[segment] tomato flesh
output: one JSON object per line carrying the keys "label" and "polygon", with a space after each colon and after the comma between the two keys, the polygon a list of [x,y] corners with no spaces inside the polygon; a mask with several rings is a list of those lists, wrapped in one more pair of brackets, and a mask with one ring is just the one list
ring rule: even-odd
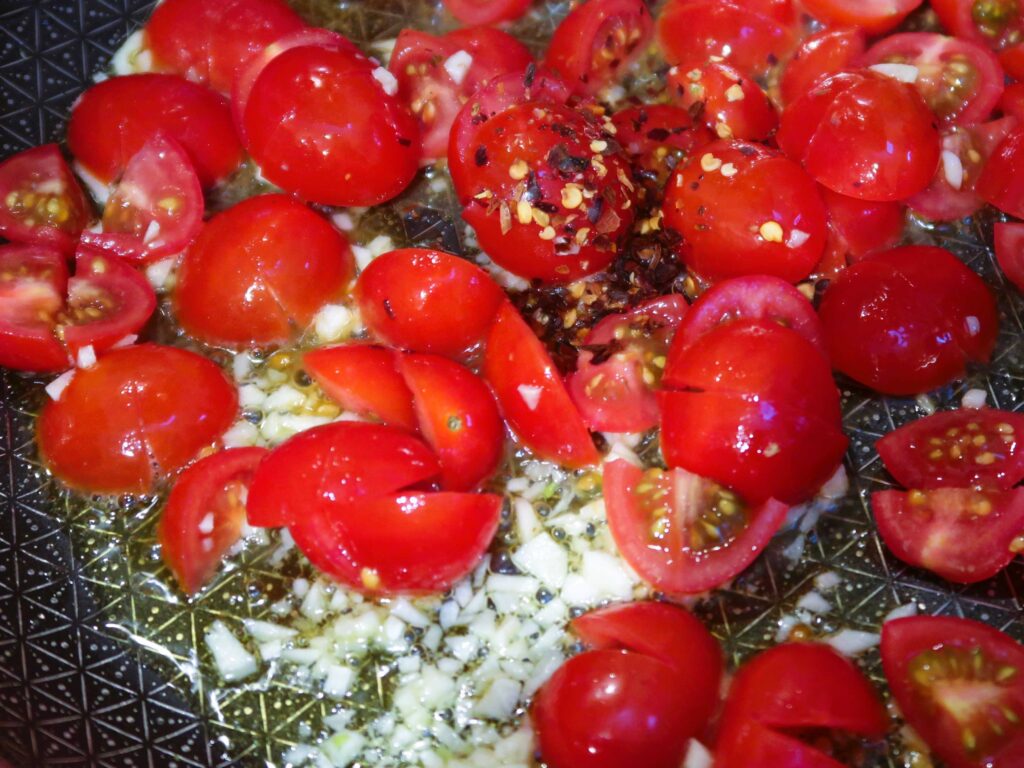
{"label": "tomato flesh", "polygon": [[804,0],[804,5],[813,16],[829,25],[843,25],[857,27],[870,34],[880,34],[895,28],[913,11],[922,4],[923,0]]}
{"label": "tomato flesh", "polygon": [[1006,278],[1020,291],[1024,291],[1024,224],[1008,222],[997,222],[994,227],[994,247],[997,261]]}
{"label": "tomato flesh", "polygon": [[689,112],[675,105],[658,104],[626,108],[615,113],[612,118],[616,131],[616,138],[636,169],[654,179],[658,187],[664,187],[670,175],[681,161],[703,144],[710,142],[710,136],[700,125],[695,125]]}
{"label": "tomato flesh", "polygon": [[444,5],[455,18],[464,24],[471,25],[494,24],[505,21],[511,21],[517,19],[525,13],[530,4],[531,0],[444,0]]}

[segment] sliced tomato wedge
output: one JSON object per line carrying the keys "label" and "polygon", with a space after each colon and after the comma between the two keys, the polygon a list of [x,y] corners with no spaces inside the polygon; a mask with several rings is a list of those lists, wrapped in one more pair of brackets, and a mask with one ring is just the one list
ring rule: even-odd
{"label": "sliced tomato wedge", "polygon": [[872,35],[884,33],[896,27],[913,11],[922,4],[923,0],[803,0],[803,4],[813,16],[828,25],[841,25],[857,27]]}
{"label": "sliced tomato wedge", "polygon": [[108,200],[103,215],[101,232],[86,231],[82,233],[82,242],[121,258],[140,263],[147,263],[182,252],[195,238],[202,227],[204,202],[199,178],[187,153],[177,141],[162,133],[156,133],[128,161],[124,172]]}
{"label": "sliced tomato wedge", "polygon": [[216,573],[225,555],[240,538],[246,517],[245,507],[248,487],[257,466],[268,451],[262,447],[226,449],[213,454],[195,463],[182,472],[171,491],[158,523],[157,536],[161,546],[161,556],[185,593],[196,594]]}
{"label": "sliced tomato wedge", "polygon": [[472,25],[495,24],[506,21],[513,21],[525,13],[532,0],[443,0],[444,5],[455,18],[463,24]]}
{"label": "sliced tomato wedge", "polygon": [[1024,479],[1024,444],[1019,442],[1019,436],[1024,436],[1024,414],[987,408],[978,410],[963,409],[938,413],[912,422],[886,435],[876,443],[876,448],[883,462],[896,481],[907,488],[930,489],[949,487],[981,487],[1008,490]]}
{"label": "sliced tomato wedge", "polygon": [[322,508],[330,509],[388,495],[431,479],[439,475],[440,467],[434,454],[420,439],[404,431],[388,426],[354,422],[337,422],[298,433],[277,447],[261,462],[250,487],[247,511],[249,523],[255,526],[289,526],[301,522]]}
{"label": "sliced tomato wedge", "polygon": [[659,411],[654,391],[659,385],[670,343],[677,327],[686,314],[688,307],[682,296],[671,295],[650,300],[628,312],[603,318],[588,334],[577,362],[577,370],[569,376],[566,383],[569,393],[590,430],[610,432],[641,432],[657,426]]}
{"label": "sliced tomato wedge", "polygon": [[393,495],[368,496],[355,503],[333,502],[310,508],[302,519],[290,524],[289,530],[300,550],[320,569],[360,592],[379,594],[441,592],[472,570],[487,549],[498,527],[503,497],[491,494],[430,493],[407,492]]}
{"label": "sliced tomato wedge", "polygon": [[971,488],[938,488],[933,490],[887,491],[872,493],[871,503],[878,530],[889,548],[901,560],[911,565],[931,571],[950,581],[964,584],[975,583],[992,577],[1008,565],[1024,547],[1024,490],[1000,492],[978,490]]}
{"label": "sliced tomato wedge", "polygon": [[305,353],[303,359],[304,369],[329,397],[345,409],[365,418],[371,418],[412,431],[417,431],[418,421],[413,405],[413,394],[396,367],[396,352],[380,345],[353,343],[315,349]]}
{"label": "sliced tomato wedge", "polygon": [[597,463],[600,457],[581,417],[570,397],[553,362],[542,344],[511,303],[507,303],[500,309],[487,339],[482,370],[485,378],[493,389],[501,411],[508,425],[528,448],[539,456],[572,468],[586,467]]}
{"label": "sliced tomato wedge", "polygon": [[0,365],[9,369],[46,372],[63,370],[69,364],[67,352],[54,334],[54,326],[58,313],[62,310],[67,289],[68,273],[65,258],[60,251],[50,246],[12,245],[0,246]]}
{"label": "sliced tomato wedge", "polygon": [[994,225],[994,247],[997,261],[1007,279],[1016,286],[1018,290],[1024,292],[1024,224],[1012,222],[999,222]]}
{"label": "sliced tomato wedge", "polygon": [[757,507],[750,507],[736,495],[718,485],[683,470],[642,469],[625,460],[616,460],[604,465],[604,488],[610,529],[619,551],[640,576],[658,589],[671,594],[696,594],[722,585],[743,571],[756,557],[780,527],[788,510],[786,505],[772,499]]}
{"label": "sliced tomato wedge", "polygon": [[51,245],[66,253],[72,252],[80,232],[89,224],[92,214],[90,206],[56,144],[47,144],[17,153],[0,163],[0,236],[14,242]]}
{"label": "sliced tomato wedge", "polygon": [[981,623],[960,618],[921,616],[888,621],[883,625],[881,644],[883,668],[895,701],[906,720],[931,748],[934,755],[953,768],[1012,768],[1024,762],[1024,647],[999,630]]}
{"label": "sliced tomato wedge", "polygon": [[866,50],[867,41],[865,32],[857,27],[839,27],[827,28],[804,39],[785,66],[779,84],[780,94],[783,104],[788,104],[805,94],[819,81],[851,66]]}

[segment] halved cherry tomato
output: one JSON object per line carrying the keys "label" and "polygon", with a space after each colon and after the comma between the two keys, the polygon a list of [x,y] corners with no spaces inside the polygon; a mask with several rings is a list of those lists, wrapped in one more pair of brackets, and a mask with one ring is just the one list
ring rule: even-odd
{"label": "halved cherry tomato", "polygon": [[441,466],[441,485],[445,490],[464,491],[475,489],[494,474],[502,458],[504,443],[504,427],[494,396],[484,381],[470,370],[451,360],[433,355],[410,355],[397,355],[397,367],[412,393],[420,430],[437,455]]}
{"label": "halved cherry tomato", "polygon": [[778,127],[778,114],[767,95],[754,79],[745,76],[725,62],[709,61],[695,66],[684,63],[669,70],[668,81],[669,92],[673,99],[704,123],[717,136],[724,139],[767,140]]}
{"label": "halved cherry tomato", "polygon": [[806,643],[788,643],[771,648],[759,654],[740,668],[731,686],[715,750],[715,766],[723,768],[842,768],[843,764],[786,732],[815,729],[826,729],[877,739],[886,733],[888,721],[878,696],[868,679],[848,660],[826,645]]}
{"label": "halved cherry tomato", "polygon": [[522,73],[534,59],[524,45],[507,33],[491,27],[475,27],[458,30],[439,36],[412,29],[403,29],[397,39],[389,64],[389,69],[398,81],[400,97],[419,119],[423,142],[423,159],[430,160],[446,157],[451,126],[463,105],[476,90],[508,72]]}
{"label": "halved cherry tomato", "polygon": [[156,68],[178,74],[222,92],[229,92],[235,76],[252,57],[279,38],[303,28],[305,24],[284,0],[230,0],[213,4],[207,0],[168,0],[155,8],[144,30],[144,44],[152,54]]}
{"label": "halved cherry tomato", "polygon": [[1024,435],[1024,413],[987,409],[964,409],[942,412],[914,421],[886,435],[875,444],[881,460],[898,483],[908,488],[929,489],[948,487],[981,487],[1008,490],[1024,478],[1024,444],[1018,445],[1018,434]]}
{"label": "halved cherry tomato", "polygon": [[908,246],[876,254],[844,271],[828,288],[819,310],[834,367],[862,384],[888,394],[914,394],[934,389],[963,374],[968,361],[987,362],[994,347],[999,321],[993,295],[979,277],[944,249],[931,246]]}
{"label": "halved cherry tomato", "polygon": [[790,26],[741,3],[719,0],[671,0],[662,11],[658,21],[658,38],[667,59],[673,64],[707,60],[712,56],[720,56],[744,74],[751,76],[763,75],[776,63],[787,56],[796,43],[794,31]]}
{"label": "halved cherry tomato", "polygon": [[1003,74],[998,59],[988,49],[969,41],[934,33],[915,32],[895,34],[887,37],[872,46],[860,60],[861,67],[885,63],[909,64],[917,69],[917,76],[913,84],[942,123],[948,125],[971,125],[986,120],[998,104],[1003,92]]}
{"label": "halved cherry tomato", "polygon": [[663,186],[680,161],[701,145],[710,141],[712,137],[702,126],[695,125],[689,112],[677,106],[665,104],[632,106],[615,113],[612,118],[616,131],[615,137],[635,166],[639,166],[641,174],[655,180],[659,186]]}
{"label": "halved cherry tomato", "polygon": [[789,59],[781,76],[779,85],[782,104],[789,104],[806,93],[819,81],[851,66],[866,51],[866,35],[862,29],[845,27],[829,27],[806,38]]}
{"label": "halved cherry tomato", "polygon": [[225,554],[239,540],[246,517],[245,509],[247,490],[257,466],[268,451],[262,448],[234,448],[220,451],[200,460],[183,471],[171,491],[161,515],[157,530],[162,559],[174,575],[182,589],[189,594],[197,593],[216,573]]}
{"label": "halved cherry tomato", "polygon": [[1015,222],[997,222],[994,226],[994,248],[997,261],[1005,276],[1020,291],[1024,292],[1024,224]]}
{"label": "halved cherry tomato", "polygon": [[444,5],[457,20],[466,25],[473,25],[494,24],[505,21],[511,21],[517,19],[525,13],[530,4],[531,0],[443,0]]}
{"label": "halved cherry tomato", "polygon": [[106,184],[116,180],[132,157],[158,132],[163,132],[180,143],[188,153],[205,189],[233,173],[242,160],[242,150],[235,132],[227,102],[222,96],[176,75],[162,74],[141,74],[110,78],[89,88],[73,106],[68,127],[68,145],[76,160],[95,177]]}
{"label": "halved cherry tomato", "polygon": [[1024,18],[1021,13],[1021,8],[1015,0],[933,0],[930,4],[944,26],[957,37],[983,45],[997,51],[1003,51],[1019,43],[1024,32]]}
{"label": "halved cherry tomato", "polygon": [[872,35],[884,33],[896,27],[913,11],[922,4],[923,0],[803,0],[803,4],[812,15],[828,25],[841,25],[857,27]]}
{"label": "halved cherry tomato", "polygon": [[287,49],[267,63],[254,81],[242,117],[247,148],[267,180],[310,201],[331,205],[374,205],[394,198],[408,186],[417,170],[421,152],[420,130],[409,110],[396,99],[392,74],[370,63],[363,56],[340,47],[305,46]]}
{"label": "halved cherry tomato", "polygon": [[820,186],[819,190],[827,209],[831,234],[836,237],[845,255],[849,255],[853,261],[859,260],[873,252],[892,248],[901,240],[906,224],[904,205],[895,201],[882,202],[861,200],[834,192],[826,187]]}
{"label": "halved cherry tomato", "polygon": [[545,65],[562,76],[576,94],[592,95],[616,80],[641,52],[653,35],[654,22],[643,0],[590,0],[586,3],[574,7],[556,29],[550,41],[545,58]]}
{"label": "halved cherry tomato", "polygon": [[304,369],[329,397],[337,402],[345,409],[366,418],[376,418],[383,422],[412,431],[417,431],[418,421],[413,405],[413,394],[396,367],[394,350],[374,344],[353,343],[313,349],[303,355]]}
{"label": "halved cherry tomato", "polygon": [[464,209],[463,218],[474,228],[482,248],[500,265],[519,276],[553,283],[566,282],[601,270],[614,260],[620,241],[634,220],[634,186],[629,177],[629,165],[605,129],[579,112],[550,103],[530,102],[513,106],[477,126],[472,148],[462,147],[448,156],[455,188]]}
{"label": "halved cherry tomato", "polygon": [[1006,85],[1000,103],[999,107],[1005,116],[1013,117],[1020,121],[1024,121],[1024,82],[1017,82]]}
{"label": "halved cherry tomato", "polygon": [[638,574],[657,589],[672,594],[695,594],[720,586],[742,572],[756,557],[780,527],[788,510],[786,505],[774,500],[752,507],[735,494],[714,483],[681,469],[650,469],[645,471],[620,458],[605,465],[604,487],[610,531],[620,552]]}
{"label": "halved cherry tomato", "polygon": [[458,357],[485,337],[504,299],[504,293],[485,271],[465,259],[441,251],[409,248],[392,251],[377,258],[361,273],[356,285],[355,293],[363,320],[372,334],[385,342],[414,351]]}
{"label": "halved cherry tomato", "polygon": [[606,317],[592,329],[585,339],[577,363],[577,370],[568,377],[566,384],[569,393],[589,428],[596,431],[617,432],[641,432],[657,426],[659,415],[658,405],[653,391],[659,384],[671,338],[689,308],[681,296],[671,295],[653,299],[638,306],[629,312]]}
{"label": "halved cherry tomato", "polygon": [[[636,765],[679,767],[691,737],[702,734],[715,703],[722,670],[722,653],[716,641],[698,621],[681,608],[662,603],[644,602],[598,610],[574,620],[572,626],[586,643],[597,647],[571,659],[536,694],[532,712],[543,760],[554,768],[629,768]],[[686,691],[686,697],[678,697],[678,691]]]}
{"label": "halved cherry tomato", "polygon": [[261,462],[250,486],[247,507],[248,522],[255,526],[289,526],[300,523],[321,509],[329,510],[387,496],[436,477],[440,470],[437,458],[419,438],[394,427],[356,422],[337,422],[299,432],[277,447]]}
{"label": "halved cherry tomato", "polygon": [[1024,762],[1024,647],[999,630],[981,623],[960,618],[921,616],[888,621],[883,625],[881,644],[883,667],[894,698],[904,718],[931,748],[934,754],[952,768],[1012,768]]}
{"label": "halved cherry tomato", "polygon": [[1018,126],[998,145],[984,166],[977,181],[976,190],[979,196],[987,202],[1002,211],[1018,218],[1024,217],[1024,142],[1024,128]]}
{"label": "halved cherry tomato", "polygon": [[83,193],[56,144],[47,144],[17,153],[0,163],[0,235],[10,241],[53,246],[66,253],[72,251],[80,233],[89,223],[92,213]]}
{"label": "halved cherry tomato", "polygon": [[833,75],[785,108],[777,138],[779,145],[788,156],[802,163],[817,181],[832,190],[859,199],[882,201],[903,199],[924,189],[931,180],[939,161],[939,136],[931,111],[912,86],[872,71],[865,70]]}
{"label": "halved cherry tomato", "polygon": [[494,390],[501,412],[510,427],[528,448],[540,456],[573,468],[595,465],[600,458],[582,418],[576,409],[547,351],[511,303],[506,303],[499,312],[487,339],[482,369],[484,376]]}
{"label": "halved cherry tomato", "polygon": [[322,305],[341,296],[352,276],[355,264],[346,238],[325,219],[291,197],[280,195],[261,195],[245,200],[208,221],[182,262],[174,295],[174,304],[179,323],[187,333],[208,344],[232,347],[285,342],[307,326]]}
{"label": "halved cherry tomato", "polygon": [[876,523],[883,540],[899,559],[911,565],[931,571],[952,582],[966,584],[979,582],[996,575],[1017,556],[1024,524],[1024,490],[988,491],[971,488],[937,488],[933,490],[885,491],[872,493],[871,505]]}
{"label": "halved cherry tomato", "polygon": [[186,151],[173,139],[162,133],[156,133],[128,161],[124,172],[107,201],[102,222],[102,232],[82,232],[82,242],[124,259],[145,263],[182,252],[195,238],[202,227],[204,202],[199,179]]}
{"label": "halved cherry tomato", "polygon": [[704,278],[713,281],[748,274],[768,274],[793,282],[806,278],[820,259],[826,242],[827,212],[812,178],[794,162],[759,144],[721,141],[707,146],[684,161],[669,182],[663,207],[665,223],[683,235],[682,256],[687,266]]}
{"label": "halved cherry tomato", "polygon": [[108,351],[90,368],[78,370],[57,401],[46,402],[37,421],[37,444],[48,468],[70,488],[92,493],[147,493],[159,475],[173,473],[193,459],[200,450],[214,442],[233,423],[237,408],[237,390],[215,363],[187,350],[147,344]]}
{"label": "halved cherry tomato", "polygon": [[802,293],[784,280],[766,275],[752,275],[726,280],[711,287],[698,298],[680,325],[677,333],[678,339],[673,345],[668,365],[674,366],[674,360],[685,353],[700,337],[719,325],[740,320],[760,320],[771,321],[798,332],[826,355],[824,332],[813,306]]}

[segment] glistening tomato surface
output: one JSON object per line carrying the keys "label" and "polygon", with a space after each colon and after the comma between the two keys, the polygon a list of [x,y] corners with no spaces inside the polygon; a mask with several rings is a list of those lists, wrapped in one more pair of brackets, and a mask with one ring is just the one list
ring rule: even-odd
{"label": "glistening tomato surface", "polygon": [[836,74],[787,106],[783,113],[777,138],[779,145],[788,156],[801,163],[817,181],[834,191],[860,199],[882,201],[903,199],[927,187],[939,162],[939,137],[931,111],[912,86],[868,70]]}
{"label": "glistening tomato surface", "polygon": [[1013,0],[933,0],[930,4],[945,28],[958,37],[1001,51],[1018,45],[1024,32],[1024,22],[1019,4]]}
{"label": "glistening tomato surface", "polygon": [[976,191],[980,197],[1003,212],[1019,218],[1024,217],[1024,152],[1024,130],[1019,125],[997,146],[982,170],[976,186]]}
{"label": "glistening tomato surface", "polygon": [[1004,633],[978,622],[958,618],[921,616],[890,621],[883,624],[881,644],[883,667],[894,698],[906,720],[932,749],[934,755],[953,768],[1015,768],[1024,760],[1024,648]]}
{"label": "glistening tomato surface", "polygon": [[967,361],[987,361],[994,347],[999,321],[993,297],[981,279],[946,250],[931,246],[906,246],[875,255],[847,269],[829,288],[819,310],[834,367],[863,384],[886,394],[912,394],[929,391],[963,374]]}
{"label": "glistening tomato surface", "polygon": [[839,194],[825,187],[820,187],[820,192],[828,210],[830,231],[836,237],[842,250],[855,262],[873,252],[894,247],[901,240],[906,223],[904,206],[897,201],[879,202],[862,200]]}
{"label": "glistening tomato surface", "polygon": [[444,5],[455,18],[464,24],[470,25],[493,24],[501,22],[514,20],[523,15],[530,4],[531,0],[444,0]]}
{"label": "glistening tomato surface", "polygon": [[358,206],[374,205],[392,199],[409,185],[418,167],[421,150],[419,128],[409,110],[387,91],[373,64],[360,55],[342,48],[311,47],[290,48],[269,62],[255,80],[242,116],[247,147],[269,181],[310,201],[329,205]]}
{"label": "glistening tomato surface", "polygon": [[363,320],[373,335],[386,342],[410,350],[458,357],[484,338],[504,299],[504,292],[485,271],[465,259],[437,250],[409,248],[392,251],[377,258],[361,273],[356,285],[355,293]]}
{"label": "glistening tomato surface", "polygon": [[997,222],[994,227],[994,248],[998,263],[1007,279],[1020,291],[1024,291],[1024,224],[1011,222]]}
{"label": "glistening tomato surface", "polygon": [[264,195],[250,198],[208,220],[183,260],[173,298],[178,321],[187,333],[209,344],[231,347],[284,342],[307,326],[322,305],[341,296],[354,271],[354,261],[346,238],[321,216],[293,198],[282,195]]}
{"label": "glistening tomato surface", "polygon": [[79,234],[90,222],[91,210],[82,191],[67,165],[57,145],[47,144],[12,155],[0,164],[0,236],[12,241],[54,246],[66,253],[72,251]]}
{"label": "glistening tomato surface", "polygon": [[687,266],[704,278],[713,281],[741,275],[760,274],[773,275],[793,283],[807,277],[822,255],[827,232],[827,214],[813,179],[795,163],[761,145],[751,143],[721,141],[704,147],[685,160],[669,181],[663,208],[666,225],[683,235],[682,256]]}
{"label": "glistening tomato surface", "polygon": [[655,179],[659,187],[663,187],[680,161],[702,144],[709,142],[713,137],[699,125],[695,125],[689,112],[677,106],[665,104],[633,106],[616,112],[611,118],[616,129],[616,138],[631,161],[642,173],[649,174]]}
{"label": "glistening tomato surface", "polygon": [[796,50],[786,65],[779,83],[780,95],[783,104],[788,104],[805,94],[819,81],[852,65],[866,49],[866,36],[863,30],[853,27],[830,27],[807,37]]}
{"label": "glistening tomato surface", "polygon": [[741,572],[751,563],[779,528],[789,507],[772,499],[759,506],[751,506],[726,489],[683,470],[643,470],[622,459],[605,464],[604,491],[610,528],[619,551],[642,578],[659,590],[672,594],[696,594],[721,585]]}
{"label": "glistening tomato surface", "polygon": [[842,25],[857,27],[871,34],[880,34],[896,27],[904,18],[921,5],[923,0],[804,0],[804,5],[813,16],[831,26]]}
{"label": "glistening tomato surface", "polygon": [[709,61],[698,66],[687,64],[669,69],[668,87],[673,99],[701,121],[718,137],[748,140],[767,140],[778,127],[778,113],[758,83],[724,62]]}
{"label": "glistening tomato surface", "polygon": [[188,467],[176,481],[160,517],[157,533],[161,548],[161,556],[185,592],[191,594],[198,592],[215,574],[225,554],[239,540],[245,520],[245,499],[248,485],[260,460],[269,452],[263,448],[235,448],[217,452]]}
{"label": "glistening tomato surface", "polygon": [[176,75],[162,74],[141,74],[110,78],[89,88],[73,106],[68,127],[68,144],[72,153],[82,166],[101,181],[109,183],[121,174],[129,161],[156,132],[162,131],[182,145],[189,155],[205,189],[233,173],[242,160],[242,150],[235,132],[227,102],[222,96]]}
{"label": "glistening tomato surface", "polygon": [[215,441],[233,423],[237,408],[237,394],[233,385],[214,363],[196,354],[180,349],[147,344],[109,351],[90,368],[78,370],[57,401],[47,402],[37,421],[37,441],[47,467],[69,487],[91,493],[144,493],[151,490],[157,475],[172,473],[190,461],[200,450]]}

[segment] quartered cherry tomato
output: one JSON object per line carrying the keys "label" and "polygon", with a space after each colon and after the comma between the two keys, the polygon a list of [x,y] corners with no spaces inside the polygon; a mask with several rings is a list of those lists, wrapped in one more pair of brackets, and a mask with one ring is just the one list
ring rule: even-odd
{"label": "quartered cherry tomato", "polygon": [[13,242],[50,245],[68,254],[72,251],[80,233],[89,223],[92,215],[89,204],[56,145],[48,144],[17,153],[0,163],[0,236]]}
{"label": "quartered cherry tomato", "polygon": [[878,201],[900,200],[923,190],[931,180],[939,161],[939,137],[931,110],[912,86],[876,72],[864,70],[833,75],[787,106],[783,113],[777,139],[780,147],[791,158],[801,163],[818,182],[835,191],[855,198]]}
{"label": "quartered cherry tomato", "polygon": [[203,0],[167,0],[155,8],[144,30],[144,45],[152,53],[154,66],[159,70],[173,72],[222,92],[229,93],[235,76],[253,56],[281,37],[305,28],[304,22],[284,0],[230,0],[214,3]]}
{"label": "quartered cherry tomato", "polygon": [[901,561],[933,572],[952,582],[965,584],[978,582],[992,577],[1008,565],[1024,547],[1024,490],[990,491],[967,488],[938,487],[933,490],[885,491],[872,493],[871,506],[879,532],[888,547]]}
{"label": "quartered cherry tomato", "polygon": [[238,401],[235,387],[214,363],[197,354],[171,347],[146,344],[108,351],[90,368],[78,370],[57,400],[45,403],[37,423],[37,441],[46,466],[70,488],[91,493],[145,493],[151,491],[158,476],[174,473],[222,435],[235,419]]}
{"label": "quartered cherry tomato", "polygon": [[647,44],[653,34],[654,23],[644,0],[590,0],[573,8],[555,30],[548,47],[544,64],[562,77],[576,94],[591,95],[615,81]]}
{"label": "quartered cherry tomato", "polygon": [[261,195],[246,200],[217,215],[207,222],[182,262],[173,299],[177,318],[185,332],[206,343],[234,348],[255,344],[283,343],[305,328],[324,304],[341,296],[354,271],[354,261],[346,238],[325,219],[291,197],[280,195]]}
{"label": "quartered cherry tomato", "polygon": [[794,162],[759,144],[721,141],[704,147],[683,161],[668,184],[663,208],[666,225],[683,235],[682,257],[688,267],[705,279],[714,281],[742,275],[765,274],[796,282],[808,276],[822,255],[827,236],[827,212],[812,178]]}
{"label": "quartered cherry tomato", "polygon": [[923,0],[803,0],[804,7],[815,17],[830,26],[842,25],[860,28],[869,34],[876,35],[891,30],[900,24],[904,18],[922,4]]}
{"label": "quartered cherry tomato", "polygon": [[757,82],[724,62],[709,61],[695,66],[681,65],[669,70],[668,87],[673,99],[692,114],[697,115],[707,128],[721,139],[767,140],[778,127],[778,115],[775,108]]}
{"label": "quartered cherry tomato", "polygon": [[421,152],[420,128],[407,108],[399,102],[393,76],[361,55],[341,46],[300,46],[283,51],[265,64],[254,81],[241,117],[247,148],[267,180],[310,201],[329,205],[360,206],[373,205],[392,199],[409,185],[418,168]]}
{"label": "quartered cherry tomato", "polygon": [[501,411],[509,426],[524,444],[539,456],[573,468],[585,467],[597,463],[599,456],[588,431],[569,395],[553,362],[542,344],[511,303],[506,303],[499,312],[487,339],[482,369],[484,376],[493,389]]}
{"label": "quartered cherry tomato", "polygon": [[186,151],[173,139],[158,132],[127,162],[124,172],[107,201],[103,215],[101,232],[86,231],[82,233],[82,242],[118,257],[131,261],[145,263],[181,253],[194,239],[202,227],[204,203],[200,181]]}
{"label": "quartered cherry tomato", "polygon": [[380,340],[409,350],[457,357],[484,339],[504,299],[504,293],[485,271],[465,259],[437,250],[409,248],[392,251],[377,258],[362,272],[356,284],[355,293],[363,320],[372,334]]}
{"label": "quartered cherry tomato", "polygon": [[960,618],[920,616],[893,620],[883,624],[881,646],[884,672],[901,714],[930,747],[934,755],[952,768],[1010,768],[1022,764],[1024,755],[1024,647],[1002,632],[985,624]]}
{"label": "quartered cherry tomato", "polygon": [[517,19],[525,13],[532,0],[443,0],[444,5],[453,16],[462,23],[468,25],[494,24],[505,21],[511,21]]}
{"label": "quartered cherry tomato", "polygon": [[805,38],[786,64],[779,82],[780,95],[783,104],[789,104],[806,93],[819,81],[842,70],[850,68],[866,50],[866,36],[863,30],[855,27],[840,27],[827,28]]}
{"label": "quartered cherry tomato", "polygon": [[717,484],[681,469],[642,469],[620,458],[605,465],[603,485],[610,530],[620,552],[638,574],[657,589],[670,594],[697,594],[721,585],[740,573],[752,562],[780,527],[789,507],[773,499],[758,505],[750,505],[737,495]]}
{"label": "quartered cherry tomato", "polygon": [[997,261],[1006,278],[1020,291],[1024,292],[1024,224],[1011,222],[999,222],[994,225],[994,248]]}
{"label": "quartered cherry tomato", "polygon": [[217,452],[188,467],[175,482],[161,515],[157,530],[162,558],[186,593],[195,594],[214,576],[227,552],[240,538],[246,518],[245,503],[248,487],[257,466],[268,451],[262,448],[235,448]]}
{"label": "quartered cherry tomato", "polygon": [[82,95],[73,108],[68,126],[68,145],[76,160],[90,173],[104,183],[115,182],[129,162],[156,133],[162,132],[178,142],[188,153],[204,188],[208,188],[233,172],[242,161],[242,149],[236,135],[227,101],[220,95],[176,75],[164,74],[141,74],[110,78],[91,87]]}
{"label": "quartered cherry tomato", "polygon": [[946,250],[932,246],[908,246],[876,254],[849,268],[830,285],[819,309],[834,367],[864,385],[888,394],[916,394],[936,388],[963,374],[968,361],[987,362],[994,346],[999,323],[994,297],[981,279]]}

